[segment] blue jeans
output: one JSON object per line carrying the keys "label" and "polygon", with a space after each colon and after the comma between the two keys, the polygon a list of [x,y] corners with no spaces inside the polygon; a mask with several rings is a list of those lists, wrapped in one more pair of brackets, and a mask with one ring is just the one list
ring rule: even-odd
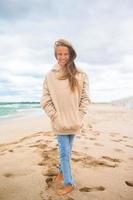
{"label": "blue jeans", "polygon": [[74,184],[74,181],[72,176],[71,167],[71,155],[73,143],[74,137],[76,135],[72,134],[70,135],[57,135],[58,145],[59,145],[60,161],[60,165],[61,165],[59,169],[60,173],[62,172],[64,177],[64,183],[65,185],[70,184]]}

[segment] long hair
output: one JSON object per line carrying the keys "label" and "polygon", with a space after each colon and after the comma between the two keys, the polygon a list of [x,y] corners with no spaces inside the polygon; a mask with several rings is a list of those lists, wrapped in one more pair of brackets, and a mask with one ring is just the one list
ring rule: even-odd
{"label": "long hair", "polygon": [[75,92],[76,89],[80,90],[80,86],[78,81],[76,77],[76,74],[80,72],[79,71],[76,66],[74,62],[74,61],[77,56],[76,52],[71,43],[66,40],[62,39],[59,39],[59,40],[55,42],[54,49],[55,57],[57,58],[56,52],[56,48],[59,46],[64,46],[68,48],[69,52],[69,60],[65,65],[63,68],[63,71],[62,76],[59,77],[59,80],[63,80],[68,79],[70,87],[72,92]]}

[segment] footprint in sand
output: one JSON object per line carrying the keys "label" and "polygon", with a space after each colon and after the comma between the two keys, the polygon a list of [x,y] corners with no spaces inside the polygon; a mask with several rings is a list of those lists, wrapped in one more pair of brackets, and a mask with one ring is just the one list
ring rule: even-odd
{"label": "footprint in sand", "polygon": [[46,182],[48,187],[50,187],[51,186],[53,182],[53,178],[49,177],[47,178],[46,178],[45,182]]}
{"label": "footprint in sand", "polygon": [[42,139],[40,139],[36,141],[36,143],[41,142],[42,142]]}
{"label": "footprint in sand", "polygon": [[127,136],[123,136],[123,138],[130,138]]}
{"label": "footprint in sand", "polygon": [[99,146],[105,146],[103,144],[99,143],[94,143],[94,145]]}
{"label": "footprint in sand", "polygon": [[58,175],[58,172],[55,168],[53,172],[52,171],[50,172],[45,172],[44,171],[43,176],[46,176],[53,177]]}
{"label": "footprint in sand", "polygon": [[12,173],[9,172],[5,173],[2,175],[8,178],[11,178],[9,177],[13,178],[12,177],[20,176],[24,176],[28,174],[24,173]]}
{"label": "footprint in sand", "polygon": [[45,162],[50,159],[49,155],[48,154],[44,154],[43,156],[43,161],[39,163],[39,165],[44,165],[44,161],[43,163],[44,160]]}
{"label": "footprint in sand", "polygon": [[14,151],[13,149],[11,149],[7,151],[11,152],[15,152]]}
{"label": "footprint in sand", "polygon": [[6,173],[4,174],[3,175],[3,176],[8,177],[13,177],[15,175],[11,173]]}
{"label": "footprint in sand", "polygon": [[116,137],[116,135],[114,135],[110,134],[111,137]]}
{"label": "footprint in sand", "polygon": [[58,153],[57,152],[57,148],[56,147],[54,148],[43,150],[41,148],[41,152],[39,149],[39,153],[41,154],[41,158],[42,158],[41,162],[38,163],[38,165],[48,167],[46,168],[51,168],[51,166],[54,166],[55,169],[57,169],[58,161],[58,156],[57,158]]}
{"label": "footprint in sand", "polygon": [[110,158],[103,157],[105,158],[110,161],[110,160],[114,162],[113,163],[109,163],[105,161],[101,160],[101,158],[99,159],[97,159],[91,156],[82,154],[75,152],[74,153],[74,158],[73,156],[72,161],[76,162],[80,162],[83,166],[88,167],[97,167],[101,166],[106,167],[113,167],[113,168],[118,166],[117,162],[115,162],[119,160],[113,159],[113,160],[109,157]]}
{"label": "footprint in sand", "polygon": [[0,156],[7,154],[5,153],[0,153]]}
{"label": "footprint in sand", "polygon": [[58,173],[58,172],[57,168],[54,167],[50,167],[46,170],[48,171],[43,172],[44,177],[45,176],[52,177],[57,175]]}
{"label": "footprint in sand", "polygon": [[120,139],[113,139],[115,140],[110,140],[114,142],[120,142],[124,140]]}
{"label": "footprint in sand", "polygon": [[88,147],[84,147],[84,149],[88,150],[90,148]]}
{"label": "footprint in sand", "polygon": [[125,181],[125,182],[128,186],[133,187],[133,181]]}
{"label": "footprint in sand", "polygon": [[96,138],[88,138],[91,140],[96,140]]}
{"label": "footprint in sand", "polygon": [[118,166],[116,163],[111,164],[113,163],[108,163],[104,161],[96,159],[93,160],[88,164],[94,167],[100,166],[107,167],[113,167],[114,168]]}
{"label": "footprint in sand", "polygon": [[102,156],[102,158],[108,160],[112,162],[116,162],[120,163],[122,161],[120,159],[116,158],[112,158],[108,156]]}
{"label": "footprint in sand", "polygon": [[123,153],[125,152],[121,149],[117,148],[113,149],[117,152],[121,152]]}
{"label": "footprint in sand", "polygon": [[133,145],[125,145],[126,147],[133,148]]}
{"label": "footprint in sand", "polygon": [[77,162],[82,161],[82,159],[78,158],[72,158],[72,161]]}
{"label": "footprint in sand", "polygon": [[120,135],[120,133],[115,132],[111,132],[109,133],[111,137],[114,137]]}
{"label": "footprint in sand", "polygon": [[35,145],[31,145],[28,147],[38,147],[40,145],[37,144]]}
{"label": "footprint in sand", "polygon": [[93,135],[97,136],[101,134],[97,131],[93,131]]}
{"label": "footprint in sand", "polygon": [[45,149],[47,146],[47,144],[34,144],[36,145],[31,145],[28,147],[37,147],[41,149]]}
{"label": "footprint in sand", "polygon": [[80,192],[87,192],[100,191],[104,191],[106,189],[102,186],[97,186],[95,187],[84,187],[79,189]]}
{"label": "footprint in sand", "polygon": [[46,143],[51,143],[53,141],[51,140],[45,140]]}

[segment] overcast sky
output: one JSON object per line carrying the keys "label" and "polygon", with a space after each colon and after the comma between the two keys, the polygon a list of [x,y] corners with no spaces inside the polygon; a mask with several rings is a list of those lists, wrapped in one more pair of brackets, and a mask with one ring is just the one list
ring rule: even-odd
{"label": "overcast sky", "polygon": [[76,65],[84,69],[88,73],[90,88],[90,97],[93,102],[105,102],[133,95],[133,0],[61,0],[22,0],[0,0],[0,101],[40,101],[42,90],[42,83],[44,76],[52,67],[56,62],[54,55],[53,46],[56,39],[63,38],[68,40],[72,43],[76,50],[78,55],[75,61]]}

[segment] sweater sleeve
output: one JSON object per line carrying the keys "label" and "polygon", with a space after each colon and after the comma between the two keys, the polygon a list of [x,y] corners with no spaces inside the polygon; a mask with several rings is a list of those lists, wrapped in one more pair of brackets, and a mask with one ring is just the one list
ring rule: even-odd
{"label": "sweater sleeve", "polygon": [[52,100],[48,86],[47,82],[47,78],[45,75],[45,78],[43,82],[43,87],[42,96],[40,102],[41,107],[46,113],[48,117],[52,120],[53,120],[56,114],[56,110],[54,105],[52,101]]}
{"label": "sweater sleeve", "polygon": [[89,95],[89,80],[87,74],[85,73],[84,75],[83,88],[82,90],[81,97],[79,105],[79,112],[82,120],[84,117],[88,112],[89,105],[91,102]]}

